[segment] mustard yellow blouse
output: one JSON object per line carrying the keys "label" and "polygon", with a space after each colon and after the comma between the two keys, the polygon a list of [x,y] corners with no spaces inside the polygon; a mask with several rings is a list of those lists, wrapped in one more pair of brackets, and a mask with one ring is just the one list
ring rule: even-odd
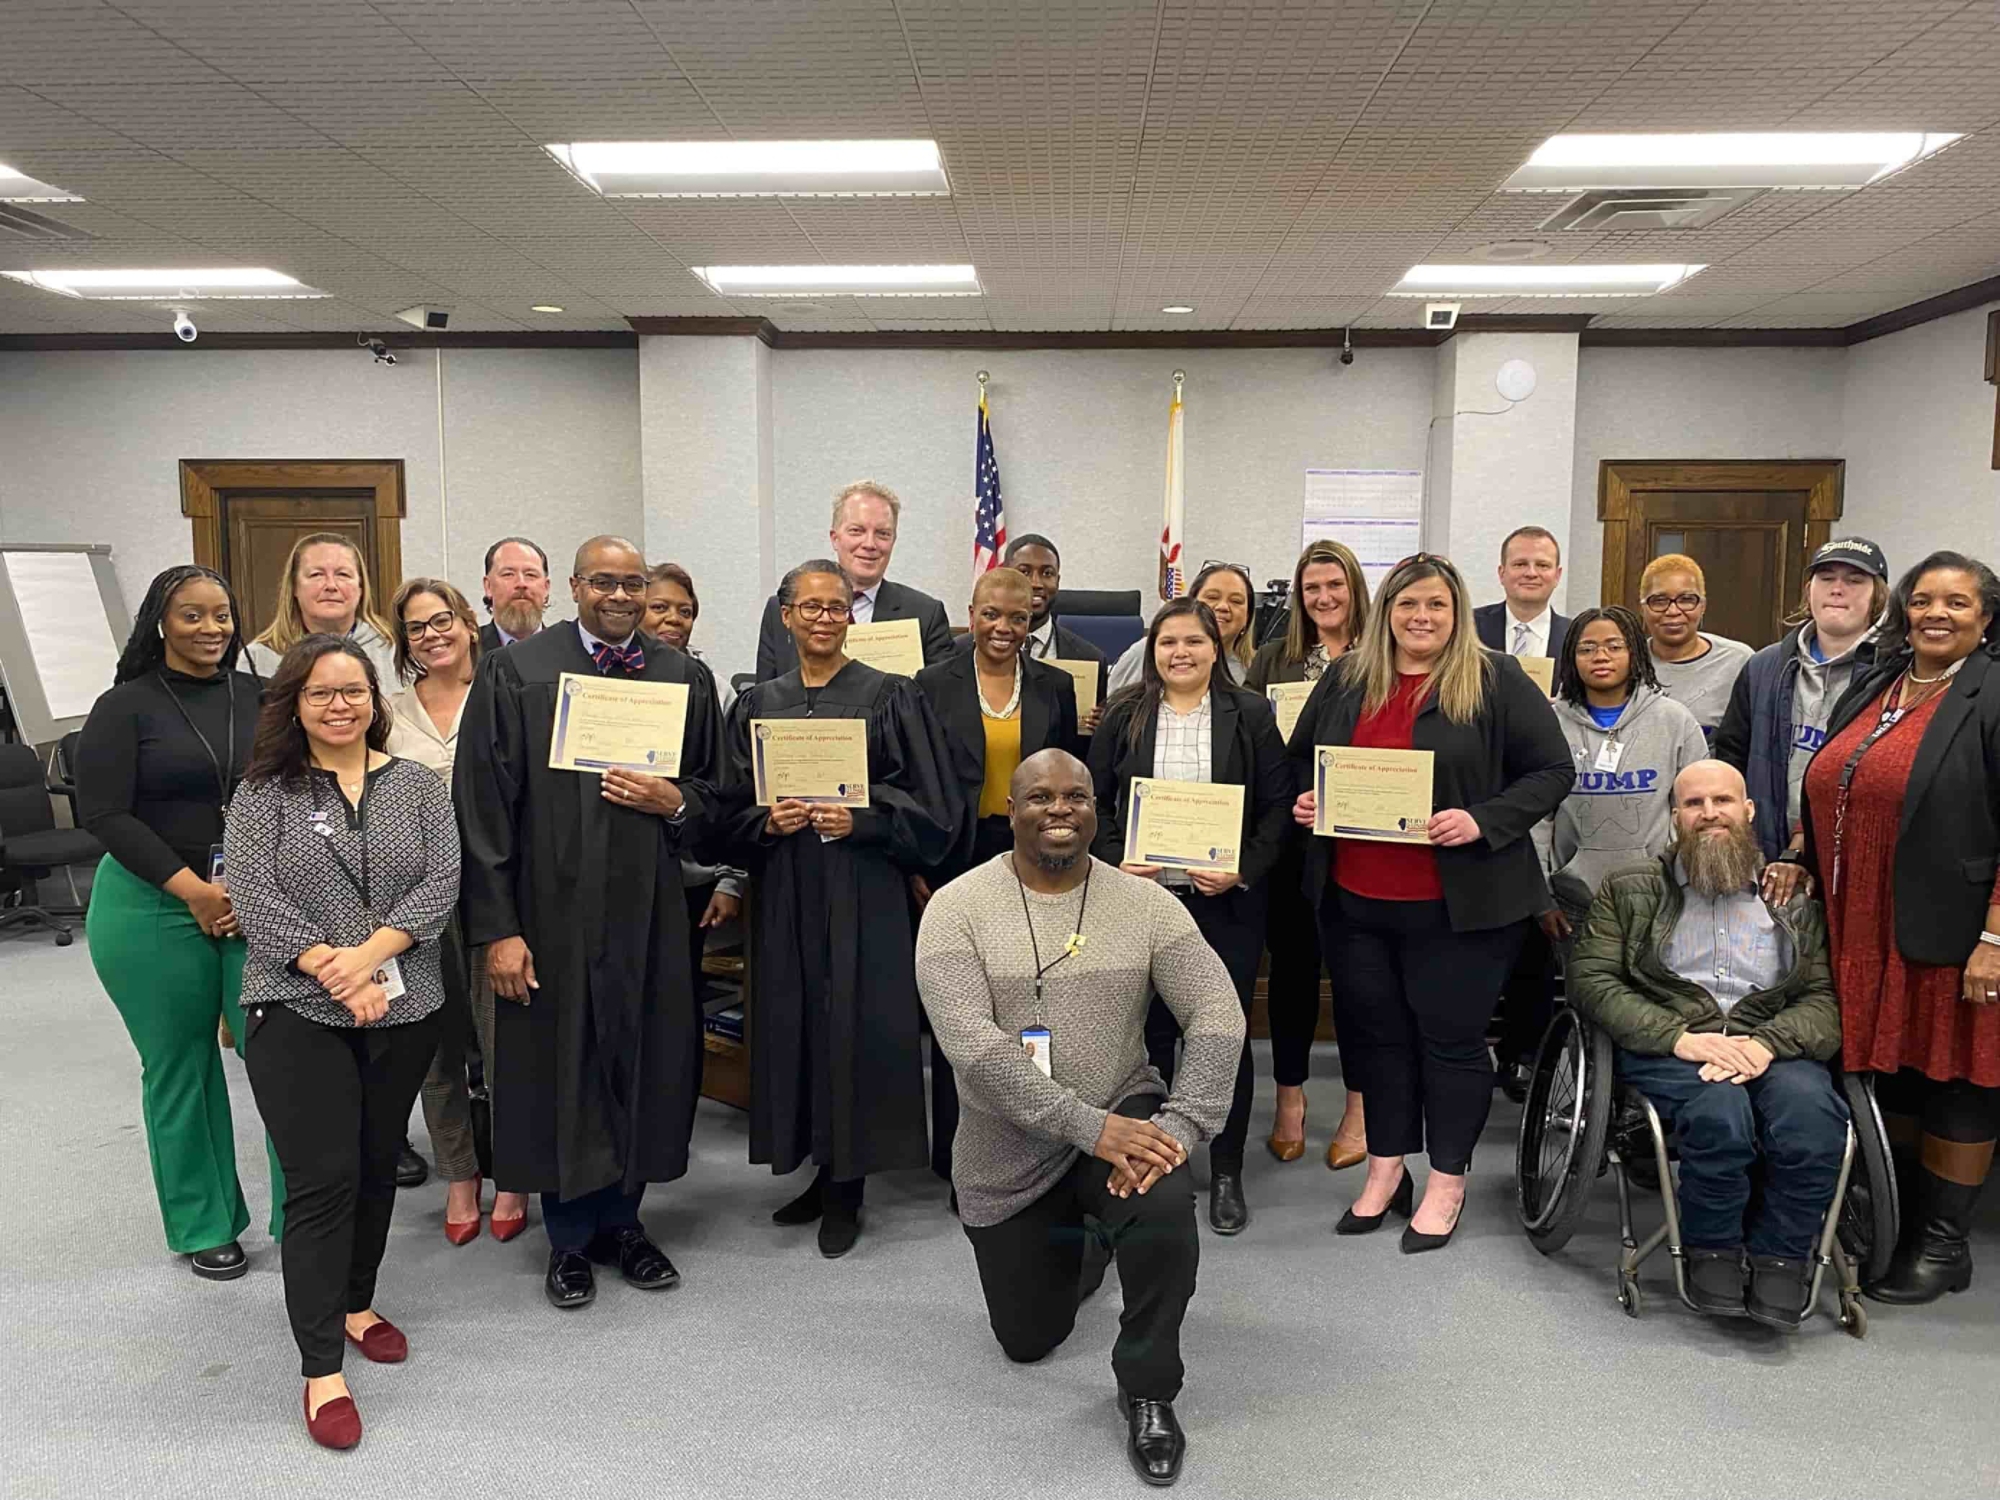
{"label": "mustard yellow blouse", "polygon": [[978,806],[978,817],[1006,816],[1011,779],[1021,760],[1021,718],[1017,712],[1011,719],[996,719],[982,715],[985,734],[984,776]]}

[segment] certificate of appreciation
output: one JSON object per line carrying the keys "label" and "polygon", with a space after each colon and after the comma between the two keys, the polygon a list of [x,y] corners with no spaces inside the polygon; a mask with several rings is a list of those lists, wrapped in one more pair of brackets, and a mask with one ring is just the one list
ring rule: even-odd
{"label": "certificate of appreciation", "polygon": [[1281,739],[1289,743],[1304,706],[1317,684],[1305,682],[1293,683],[1274,683],[1267,686],[1266,695],[1274,710]]}
{"label": "certificate of appreciation", "polygon": [[1050,658],[1048,664],[1067,672],[1073,680],[1077,715],[1079,727],[1097,705],[1097,691],[1101,664],[1096,660]]}
{"label": "certificate of appreciation", "polygon": [[1433,751],[1317,746],[1315,752],[1316,835],[1427,845],[1429,820],[1433,811]]}
{"label": "certificate of appreciation", "polygon": [[914,677],[925,665],[920,627],[915,618],[850,625],[843,649],[849,657],[886,673]]}
{"label": "certificate of appreciation", "polygon": [[1134,777],[1130,784],[1130,804],[1123,861],[1127,863],[1237,874],[1242,832],[1244,787],[1237,785]]}
{"label": "certificate of appreciation", "polygon": [[614,769],[667,777],[679,776],[689,691],[685,684],[630,680],[564,672],[559,680],[548,766],[553,769],[600,773]]}
{"label": "certificate of appreciation", "polygon": [[1547,657],[1523,656],[1515,659],[1530,678],[1541,689],[1545,696],[1554,697],[1554,687],[1555,659]]}
{"label": "certificate of appreciation", "polygon": [[786,799],[852,807],[869,807],[867,721],[860,718],[789,718],[785,719],[753,719],[750,724],[754,785],[757,804],[767,806]]}

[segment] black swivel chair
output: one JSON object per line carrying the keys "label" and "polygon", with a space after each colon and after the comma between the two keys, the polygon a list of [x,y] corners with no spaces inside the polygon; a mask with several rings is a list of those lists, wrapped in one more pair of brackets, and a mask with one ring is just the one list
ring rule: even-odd
{"label": "black swivel chair", "polygon": [[[67,874],[74,865],[95,863],[105,853],[100,841],[86,830],[56,827],[43,765],[32,746],[21,744],[0,744],[0,928],[19,923],[36,924],[53,931],[58,946],[69,946],[74,938],[66,916],[81,915],[80,902],[66,911],[40,905],[39,882],[61,869]],[[72,898],[77,893],[71,876]]]}
{"label": "black swivel chair", "polygon": [[1115,663],[1129,647],[1147,632],[1141,614],[1139,590],[1063,590],[1058,591],[1051,607],[1064,625],[1102,650],[1108,663]]}

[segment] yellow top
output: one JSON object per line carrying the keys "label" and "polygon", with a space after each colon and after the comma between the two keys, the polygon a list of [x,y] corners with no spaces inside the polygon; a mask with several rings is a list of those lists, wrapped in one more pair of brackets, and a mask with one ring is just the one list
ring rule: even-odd
{"label": "yellow top", "polygon": [[978,804],[978,817],[1007,816],[1009,787],[1014,773],[1021,761],[1021,721],[1018,711],[1014,717],[1002,720],[981,715],[985,733],[984,777]]}

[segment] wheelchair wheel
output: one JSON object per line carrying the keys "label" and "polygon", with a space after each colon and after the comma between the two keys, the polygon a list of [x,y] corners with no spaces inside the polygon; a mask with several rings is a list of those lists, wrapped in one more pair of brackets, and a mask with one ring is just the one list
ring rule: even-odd
{"label": "wheelchair wheel", "polygon": [[1517,1206],[1526,1233],[1539,1251],[1551,1255],[1568,1241],[1585,1208],[1589,1187],[1602,1165],[1612,1101],[1612,1046],[1608,1035],[1588,1026],[1575,1011],[1565,1006],[1556,1013],[1538,1048],[1517,1144],[1516,1172]]}
{"label": "wheelchair wheel", "polygon": [[1877,1107],[1872,1074],[1842,1073],[1841,1086],[1851,1112],[1856,1139],[1856,1154],[1845,1196],[1840,1204],[1838,1235],[1864,1286],[1885,1274],[1899,1234],[1901,1206],[1885,1128]]}

